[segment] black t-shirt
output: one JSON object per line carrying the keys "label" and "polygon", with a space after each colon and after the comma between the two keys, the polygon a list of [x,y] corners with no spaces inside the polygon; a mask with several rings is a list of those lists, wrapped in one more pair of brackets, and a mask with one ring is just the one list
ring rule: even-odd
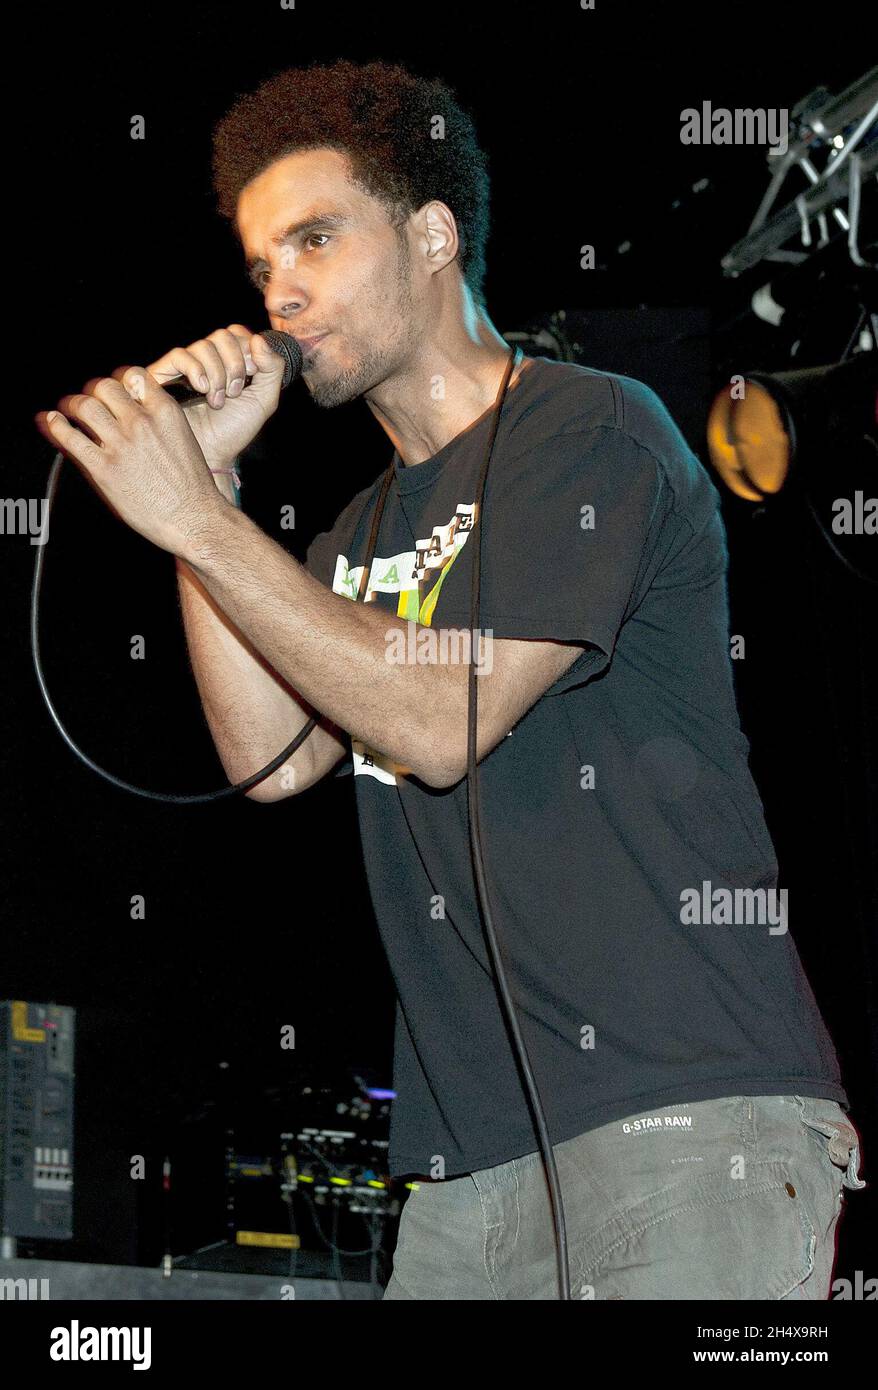
{"label": "black t-shirt", "polygon": [[[727,599],[727,548],[718,492],[657,395],[635,379],[535,357],[507,394],[488,474],[483,515],[480,628],[498,638],[561,640],[583,644],[582,654],[479,764],[482,840],[493,919],[553,1143],[654,1107],[737,1094],[805,1094],[847,1102],[837,1060],[776,896],[777,867],[734,698]],[[439,790],[396,772],[392,760],[354,740],[351,753],[364,858],[375,914],[397,990],[390,1174],[441,1172],[449,1177],[508,1161],[539,1147],[498,1001],[479,913],[470,855],[466,780]],[[427,461],[406,468],[396,454],[367,600],[432,629],[469,629],[473,506],[493,408]],[[381,478],[360,493],[307,551],[309,571],[335,591],[354,597]]]}

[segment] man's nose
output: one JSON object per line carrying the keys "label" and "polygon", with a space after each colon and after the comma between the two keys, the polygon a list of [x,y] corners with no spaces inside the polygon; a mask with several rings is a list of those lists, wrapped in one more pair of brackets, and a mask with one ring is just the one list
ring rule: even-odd
{"label": "man's nose", "polygon": [[273,301],[269,298],[266,302],[266,306],[269,316],[272,320],[276,318],[284,322],[288,321],[301,311],[302,307],[301,300],[279,298]]}
{"label": "man's nose", "polygon": [[294,272],[279,270],[266,288],[265,303],[268,314],[284,320],[288,320],[302,311],[307,296],[301,283],[294,283]]}

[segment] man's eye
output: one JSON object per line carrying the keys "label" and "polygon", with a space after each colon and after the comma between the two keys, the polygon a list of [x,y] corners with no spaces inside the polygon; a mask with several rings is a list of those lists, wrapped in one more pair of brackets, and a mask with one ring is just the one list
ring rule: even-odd
{"label": "man's eye", "polygon": [[[256,289],[262,291],[268,283],[271,277],[270,271],[259,271],[252,274],[251,279]],[[305,240],[305,245],[320,238],[323,242],[327,242],[333,238],[328,234],[318,234],[310,234]],[[319,246],[315,249],[323,249],[323,246]]]}

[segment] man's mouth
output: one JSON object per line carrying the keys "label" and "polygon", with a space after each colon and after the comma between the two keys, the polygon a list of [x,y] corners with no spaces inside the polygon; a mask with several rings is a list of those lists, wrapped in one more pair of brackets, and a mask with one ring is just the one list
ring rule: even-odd
{"label": "man's mouth", "polygon": [[295,337],[304,356],[309,355],[315,346],[321,342],[329,334],[322,334],[311,338],[303,338]]}

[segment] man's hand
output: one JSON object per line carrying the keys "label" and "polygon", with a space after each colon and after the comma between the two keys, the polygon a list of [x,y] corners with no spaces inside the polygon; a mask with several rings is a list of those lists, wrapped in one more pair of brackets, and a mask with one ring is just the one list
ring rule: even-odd
{"label": "man's hand", "polygon": [[[150,541],[172,554],[183,555],[189,543],[210,529],[212,520],[227,509],[187,420],[187,413],[168,396],[143,367],[119,368],[112,378],[95,379],[86,385],[85,393],[65,397],[58,403],[62,414],[38,413],[36,422],[53,444],[76,462],[116,515]],[[84,428],[78,429],[65,418],[66,414]]]}
{"label": "man's hand", "polygon": [[[160,386],[185,379],[194,391],[203,392],[205,400],[186,405],[186,417],[201,448],[209,467],[228,467],[253,440],[277,408],[284,368],[284,360],[269,348],[264,340],[241,324],[235,323],[185,347],[175,347],[146,368]],[[252,376],[251,384],[245,388],[244,379]]]}

